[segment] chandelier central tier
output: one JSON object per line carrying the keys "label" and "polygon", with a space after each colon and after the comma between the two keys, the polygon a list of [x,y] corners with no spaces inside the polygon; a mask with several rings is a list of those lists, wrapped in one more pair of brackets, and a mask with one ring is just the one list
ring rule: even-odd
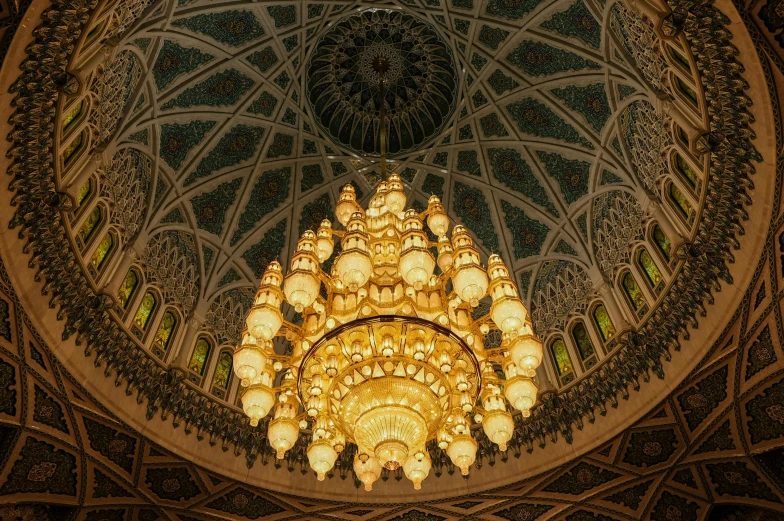
{"label": "chandelier central tier", "polygon": [[[479,252],[465,226],[455,225],[449,237],[450,221],[439,198],[432,196],[424,213],[405,208],[407,200],[401,178],[394,172],[386,178],[386,145],[384,79],[389,64],[382,55],[372,61],[380,83],[379,122],[382,180],[365,210],[357,202],[354,187],[344,185],[335,212],[342,229],[336,229],[325,219],[316,232],[305,231],[297,243],[286,278],[278,261],[268,265],[248,315],[242,342],[234,353],[234,370],[243,382],[242,404],[253,426],[272,412],[266,434],[279,459],[294,446],[302,431],[312,436],[306,455],[320,481],[330,471],[348,442],[357,446],[353,469],[368,491],[384,470],[402,470],[418,490],[431,469],[430,450],[443,449],[465,476],[476,457],[479,423],[489,439],[504,452],[516,425],[507,404],[527,417],[536,401],[538,389],[533,379],[542,358],[542,344],[534,335],[527,311],[501,257],[492,254],[483,268]],[[274,352],[272,340],[283,335],[293,346],[288,355]],[[284,319],[281,307],[286,301],[302,319],[295,322]],[[485,348],[485,336],[500,333],[501,345]],[[337,237],[342,248],[327,272],[321,267],[333,257]],[[476,312],[481,300],[493,300],[488,313]]]}

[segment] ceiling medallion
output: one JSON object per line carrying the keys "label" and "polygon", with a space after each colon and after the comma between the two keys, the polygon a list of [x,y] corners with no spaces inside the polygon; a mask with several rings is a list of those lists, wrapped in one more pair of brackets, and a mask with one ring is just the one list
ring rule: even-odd
{"label": "ceiling medallion", "polygon": [[358,154],[380,154],[378,76],[371,63],[376,56],[383,56],[389,64],[386,80],[386,105],[393,108],[388,115],[389,123],[388,152],[393,155],[416,149],[440,133],[455,109],[458,84],[455,62],[450,48],[431,25],[409,14],[391,10],[373,9],[344,18],[338,22],[321,37],[312,53],[307,69],[307,95],[315,119],[323,131],[336,142]]}
{"label": "ceiling medallion", "polygon": [[[427,442],[436,442],[466,476],[479,448],[470,428],[475,421],[481,423],[487,437],[505,452],[515,425],[506,401],[527,417],[536,400],[538,390],[533,378],[542,358],[542,343],[534,336],[528,313],[500,256],[490,255],[486,271],[481,265],[479,253],[465,227],[457,225],[448,238],[450,221],[438,197],[431,197],[426,211],[405,210],[406,197],[400,177],[393,172],[377,189],[366,210],[359,207],[353,186],[344,186],[335,214],[343,229],[333,229],[330,221],[324,219],[316,233],[305,230],[298,243],[285,281],[279,262],[268,265],[247,318],[242,342],[234,354],[234,369],[246,389],[242,396],[243,408],[253,426],[274,409],[267,436],[279,459],[296,443],[301,429],[309,429],[313,437],[307,451],[309,463],[322,481],[348,442],[358,445],[353,470],[369,491],[384,469],[402,469],[418,490],[432,467]],[[382,51],[369,61],[378,79],[379,98],[385,95],[386,74],[395,74],[395,65]],[[386,112],[383,104],[379,113],[382,175],[386,176]],[[271,341],[280,334],[295,345],[290,355],[275,354]],[[302,326],[285,321],[281,309],[284,300],[302,315]],[[503,341],[499,347],[485,349],[483,338],[493,330],[501,330]],[[319,266],[333,256],[335,236],[341,238],[341,251],[328,274]],[[475,317],[474,308],[489,294],[493,303],[487,315]],[[438,240],[429,240],[425,221]]]}

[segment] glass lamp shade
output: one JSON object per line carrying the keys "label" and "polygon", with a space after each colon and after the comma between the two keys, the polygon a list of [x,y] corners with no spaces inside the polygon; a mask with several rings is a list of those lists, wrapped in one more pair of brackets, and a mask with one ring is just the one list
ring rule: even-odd
{"label": "glass lamp shade", "polygon": [[320,283],[319,279],[313,273],[301,271],[292,271],[286,278],[284,282],[284,292],[289,303],[294,306],[297,312],[301,312],[312,304],[315,300],[318,294]]}
{"label": "glass lamp shade", "polygon": [[470,303],[472,307],[477,307],[479,299],[485,296],[488,286],[488,281],[486,273],[479,266],[471,265],[465,265],[457,268],[456,272],[453,274],[452,279],[455,290],[462,300]]}
{"label": "glass lamp shade", "polygon": [[426,451],[422,450],[406,459],[403,464],[403,469],[406,476],[409,480],[413,482],[415,491],[421,489],[421,484],[428,476],[432,466],[430,457]]}
{"label": "glass lamp shade", "polygon": [[393,213],[398,214],[404,210],[407,201],[400,177],[396,174],[391,174],[387,184],[386,205],[389,211]]}
{"label": "glass lamp shade", "polygon": [[433,273],[435,266],[435,261],[432,255],[428,250],[416,248],[405,251],[401,254],[399,262],[399,267],[401,274],[408,285],[409,284],[419,291],[428,282]]}
{"label": "glass lamp shade", "polygon": [[490,440],[494,443],[498,445],[501,451],[506,451],[508,442],[512,437],[514,429],[514,422],[512,416],[508,411],[496,410],[487,412],[484,416],[482,423],[484,431]]}
{"label": "glass lamp shade", "polygon": [[317,232],[317,242],[316,246],[317,254],[320,262],[323,262],[331,256],[334,250],[334,241],[332,237],[333,233],[332,227],[329,220],[323,220]]}
{"label": "glass lamp shade", "polygon": [[242,396],[243,409],[245,413],[250,419],[251,426],[257,426],[260,420],[266,416],[275,404],[275,395],[272,389],[263,384],[254,384],[249,386]]}
{"label": "glass lamp shade", "polygon": [[524,324],[527,313],[525,307],[519,298],[515,297],[506,296],[494,301],[491,308],[491,316],[496,325],[504,332],[508,334],[514,338],[519,334]]}
{"label": "glass lamp shade", "polygon": [[470,467],[474,462],[476,458],[476,452],[478,448],[478,444],[470,434],[458,434],[453,437],[447,448],[447,453],[453,463],[461,469],[462,476],[468,475]]}
{"label": "glass lamp shade", "polygon": [[246,323],[248,330],[254,337],[266,340],[270,340],[276,335],[282,324],[283,318],[280,309],[266,303],[259,305],[254,305],[251,309],[246,319]]}
{"label": "glass lamp shade", "polygon": [[429,212],[428,219],[428,225],[433,233],[439,237],[445,236],[449,228],[449,219],[439,198],[435,195],[430,197],[428,208]]}
{"label": "glass lamp shade", "polygon": [[512,406],[521,411],[524,417],[530,416],[530,409],[535,404],[538,388],[534,382],[530,378],[522,376],[515,376],[506,381],[504,389],[506,398]]}
{"label": "glass lamp shade", "polygon": [[360,287],[364,286],[369,279],[373,269],[371,257],[367,252],[363,252],[355,249],[355,250],[342,252],[335,263],[335,268],[342,283],[352,291],[356,291]]}
{"label": "glass lamp shade", "polygon": [[438,238],[438,255],[437,262],[440,269],[444,272],[448,271],[452,267],[453,261],[453,249],[450,241],[445,235]]}
{"label": "glass lamp shade", "polygon": [[357,454],[354,459],[353,469],[356,475],[365,486],[365,491],[371,491],[373,483],[380,477],[382,470],[382,466],[378,458],[373,457],[366,454]]}
{"label": "glass lamp shade", "polygon": [[354,213],[361,210],[359,206],[356,202],[356,193],[354,187],[348,183],[342,189],[336,209],[335,213],[338,220],[345,227]]}
{"label": "glass lamp shade", "polygon": [[537,367],[540,365],[543,355],[543,350],[541,342],[535,337],[530,335],[526,335],[515,340],[509,350],[510,356],[516,365],[528,376],[533,376]]}
{"label": "glass lamp shade", "polygon": [[323,481],[326,475],[333,467],[338,455],[329,440],[322,438],[311,443],[308,448],[307,453],[308,459],[311,467],[317,474],[318,481]]}
{"label": "glass lamp shade", "polygon": [[276,455],[277,459],[283,459],[285,452],[289,450],[297,441],[299,434],[299,426],[297,421],[292,418],[281,417],[272,420],[269,424],[268,431],[268,437],[270,444],[276,451]]}
{"label": "glass lamp shade", "polygon": [[262,373],[266,365],[267,359],[263,349],[254,343],[243,343],[233,356],[233,365],[235,374],[241,379],[242,387],[247,387],[256,377]]}

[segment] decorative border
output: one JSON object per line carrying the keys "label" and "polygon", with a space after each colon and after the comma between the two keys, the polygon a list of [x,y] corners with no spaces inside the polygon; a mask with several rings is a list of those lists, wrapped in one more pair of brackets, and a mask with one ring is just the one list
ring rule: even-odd
{"label": "decorative border", "polygon": [[[7,139],[12,142],[8,155],[12,162],[8,169],[17,210],[9,225],[26,241],[24,252],[33,254],[29,266],[37,269],[36,280],[43,282],[43,293],[51,295],[50,308],[60,306],[58,317],[65,320],[63,340],[76,335],[76,345],[85,344],[86,355],[96,354],[95,365],[106,364],[105,374],[116,373],[116,385],[125,382],[127,395],[136,392],[138,401],[148,400],[147,417],[151,419],[159,412],[164,420],[171,415],[175,427],[184,421],[187,434],[195,429],[200,440],[208,432],[212,442],[221,441],[226,449],[233,444],[238,457],[244,448],[249,468],[260,454],[265,465],[273,452],[266,442],[263,423],[260,430],[249,428],[246,416],[185,386],[180,373],[164,370],[147,355],[141,357],[133,341],[108,312],[113,302],[109,295],[95,293],[79,268],[74,252],[60,249],[67,241],[62,218],[71,201],[55,189],[52,149],[57,94],[70,83],[66,67],[70,53],[98,0],[55,0],[42,16],[43,22],[33,33],[36,40],[26,48],[27,58],[21,63],[21,75],[11,86],[15,111],[8,120],[14,126]],[[524,444],[532,452],[534,440],[543,446],[547,437],[555,441],[560,434],[571,443],[573,424],[580,428],[584,419],[594,422],[596,409],[604,415],[607,403],[617,406],[617,395],[629,397],[628,386],[640,390],[640,378],[647,381],[651,372],[663,379],[662,360],[670,360],[669,349],[679,349],[679,336],[689,339],[688,327],[698,327],[697,315],[706,316],[704,301],[712,302],[712,291],[721,291],[720,282],[733,283],[727,264],[734,260],[730,248],[739,246],[736,236],[744,233],[740,222],[745,219],[754,165],[761,157],[752,144],[750,100],[736,85],[745,85],[727,27],[729,20],[709,1],[671,0],[672,11],[663,25],[669,33],[683,32],[690,43],[702,78],[711,131],[704,141],[710,144],[711,164],[704,211],[693,241],[676,252],[685,262],[670,291],[643,326],[623,339],[619,348],[599,369],[562,394],[547,394],[528,420],[516,417],[517,429],[510,445],[517,455]],[[493,457],[497,449],[477,430],[480,446],[478,462],[485,456]],[[288,455],[289,462],[302,461],[307,444],[306,435]],[[342,475],[351,468],[350,451],[345,451],[335,468]],[[436,476],[449,461],[440,451],[434,462]]]}

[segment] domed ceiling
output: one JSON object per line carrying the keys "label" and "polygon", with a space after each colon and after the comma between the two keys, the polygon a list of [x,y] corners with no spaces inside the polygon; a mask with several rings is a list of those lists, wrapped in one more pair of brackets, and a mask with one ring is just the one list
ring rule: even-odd
{"label": "domed ceiling", "polygon": [[[29,247],[47,257],[46,289],[57,296],[66,341],[75,338],[98,352],[107,372],[148,400],[147,417],[171,415],[228,446],[251,467],[258,455],[270,452],[262,432],[250,429],[236,405],[241,395],[237,379],[231,377],[230,350],[236,344],[259,277],[269,261],[279,259],[285,266],[291,248],[304,231],[332,216],[341,186],[350,182],[366,201],[380,180],[376,75],[367,66],[374,52],[390,61],[386,98],[390,118],[391,167],[404,178],[411,206],[423,210],[429,197],[438,194],[454,221],[467,225],[485,256],[499,252],[511,268],[548,353],[538,376],[543,402],[529,421],[518,418],[514,448],[573,438],[575,428],[655,375],[684,377],[701,355],[688,341],[677,369],[664,369],[706,311],[703,303],[721,283],[732,283],[729,249],[747,216],[752,162],[762,157],[751,144],[753,120],[743,93],[748,85],[735,58],[718,63],[704,49],[730,45],[722,16],[696,21],[684,10],[676,22],[655,25],[646,16],[615,2],[597,0],[400,0],[387,2],[224,2],[198,0],[93,5],[65,16],[82,17],[85,28],[67,51],[68,73],[40,86],[57,97],[54,170],[34,166],[50,178],[39,186],[30,181],[29,194],[15,200],[30,211],[51,212],[40,219],[20,209],[11,225],[37,226],[46,220],[60,231],[30,234],[31,241],[60,237],[68,254],[54,256],[54,248]],[[519,479],[497,468],[484,470],[501,481]],[[14,84],[23,102],[33,79]],[[22,144],[9,157],[37,157]],[[642,409],[613,422],[629,422],[646,412]],[[58,187],[40,196],[35,186]],[[434,465],[448,465],[445,456],[434,456]],[[658,385],[656,393],[669,393],[668,385]],[[481,453],[495,458],[489,445]]]}
{"label": "domed ceiling", "polygon": [[[664,171],[667,161],[658,157],[649,178],[634,173],[636,126],[641,119],[654,118],[652,87],[634,64],[635,53],[654,54],[639,42],[629,49],[617,39],[630,20],[624,8],[602,9],[579,1],[514,4],[492,1],[481,12],[469,2],[446,3],[439,7],[403,3],[384,15],[322,4],[215,6],[187,3],[170,10],[156,8],[124,37],[117,56],[126,56],[123,66],[146,69],[128,91],[129,116],[123,118],[107,148],[155,159],[138,174],[149,179],[149,197],[136,245],[167,236],[194,268],[192,295],[181,302],[188,311],[195,310],[220,334],[235,341],[239,326],[214,320],[216,300],[245,301],[267,262],[278,256],[284,261],[293,239],[331,214],[341,186],[351,181],[361,197],[368,197],[380,176],[372,152],[379,149],[376,118],[372,130],[363,121],[377,112],[375,78],[367,71],[368,49],[383,48],[394,56],[387,100],[393,121],[389,148],[398,154],[394,166],[410,187],[413,205],[422,209],[431,193],[442,197],[452,216],[473,230],[486,253],[499,252],[513,266],[540,333],[559,326],[590,295],[593,286],[630,258],[629,243],[643,238],[643,193]],[[405,28],[417,35],[416,45],[403,55]],[[662,76],[666,65],[660,56],[649,74]],[[344,98],[339,109],[332,100],[338,92]],[[700,199],[699,191],[692,193],[693,207]],[[338,47],[349,37],[354,47]]]}

